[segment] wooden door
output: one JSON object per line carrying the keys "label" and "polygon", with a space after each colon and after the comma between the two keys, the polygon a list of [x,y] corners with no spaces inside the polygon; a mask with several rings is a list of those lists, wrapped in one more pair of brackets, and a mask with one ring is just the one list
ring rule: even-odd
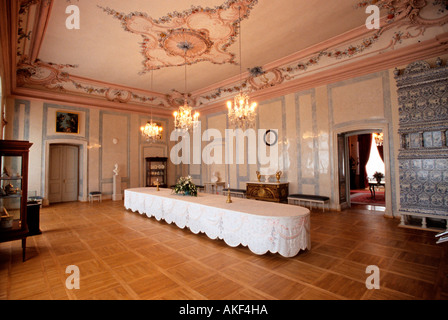
{"label": "wooden door", "polygon": [[79,150],[77,146],[65,145],[52,145],[50,148],[50,159],[49,182],[49,199],[50,203],[78,201],[78,189],[79,177],[78,173],[79,165]]}

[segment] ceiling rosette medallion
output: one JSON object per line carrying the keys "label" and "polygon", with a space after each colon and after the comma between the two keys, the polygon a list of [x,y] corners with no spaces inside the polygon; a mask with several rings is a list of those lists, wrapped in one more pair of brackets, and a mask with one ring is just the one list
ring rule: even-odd
{"label": "ceiling rosette medallion", "polygon": [[[235,54],[228,52],[228,47],[234,42],[238,32],[237,28],[239,20],[239,8],[241,8],[241,20],[248,17],[251,10],[259,0],[229,0],[222,5],[214,8],[193,7],[189,10],[182,12],[173,12],[162,18],[155,19],[142,12],[135,12],[128,14],[118,12],[113,9],[99,6],[104,12],[121,21],[123,27],[126,31],[143,36],[142,53],[145,58],[143,62],[144,69],[139,73],[143,74],[149,71],[174,66],[182,66],[186,64],[192,64],[203,61],[208,61],[215,64],[235,64]],[[187,55],[185,60],[185,46],[189,46]]]}
{"label": "ceiling rosette medallion", "polygon": [[213,47],[213,43],[208,36],[208,32],[189,29],[179,28],[181,29],[169,30],[168,34],[164,35],[159,39],[160,45],[167,53],[169,55],[173,57],[180,56],[185,56],[190,59],[201,59],[200,57],[209,53]]}

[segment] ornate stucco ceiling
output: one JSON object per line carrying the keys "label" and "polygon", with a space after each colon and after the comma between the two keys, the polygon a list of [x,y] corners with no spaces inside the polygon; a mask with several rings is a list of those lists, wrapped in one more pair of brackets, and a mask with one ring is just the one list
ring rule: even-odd
{"label": "ornate stucco ceiling", "polygon": [[[11,18],[17,31],[12,38],[14,44],[12,62],[17,68],[12,86],[14,95],[37,97],[69,103],[144,111],[154,105],[160,114],[169,113],[181,103],[187,77],[187,91],[192,102],[198,109],[220,104],[242,86],[257,95],[275,90],[286,90],[326,72],[342,69],[351,63],[405,49],[426,41],[436,41],[425,54],[446,48],[447,0],[372,0],[368,1],[350,0],[168,0],[161,1],[141,0],[22,0],[11,2]],[[365,7],[373,2],[381,8],[381,28],[370,30],[365,25],[367,17]],[[65,22],[72,17],[73,11],[65,12],[71,4],[79,9],[79,29],[68,29]],[[242,60],[239,56],[238,37],[242,37]],[[245,72],[240,83],[240,61]],[[151,84],[151,71],[155,79]],[[241,31],[238,27],[241,16]]]}

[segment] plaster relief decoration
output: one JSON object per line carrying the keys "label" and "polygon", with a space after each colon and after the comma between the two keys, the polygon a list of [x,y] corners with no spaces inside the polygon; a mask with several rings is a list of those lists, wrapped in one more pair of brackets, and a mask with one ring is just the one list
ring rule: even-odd
{"label": "plaster relief decoration", "polygon": [[122,103],[126,103],[130,101],[132,98],[132,92],[127,90],[122,90],[109,88],[105,93],[106,99],[110,101],[114,101]]}
{"label": "plaster relief decoration", "polygon": [[37,60],[33,63],[28,63],[23,61],[19,61],[17,68],[17,86],[23,86],[27,84],[32,85],[38,85],[43,86],[50,89],[59,89],[59,90],[63,88],[62,83],[69,81],[69,74],[65,71],[62,70],[66,69],[77,68],[77,65],[61,64],[56,64],[49,62],[45,62]]}
{"label": "plaster relief decoration", "polygon": [[440,58],[433,69],[427,62],[419,61],[411,64],[401,73],[397,70],[396,75],[399,105],[399,133],[401,140],[401,145],[398,158],[399,162],[400,196],[400,211],[402,215],[402,224],[406,224],[411,217],[415,216],[422,217],[421,227],[426,228],[428,223],[428,219],[435,218],[440,218],[448,220],[448,146],[447,142],[448,122],[448,67],[442,65]]}
{"label": "plaster relief decoration", "polygon": [[186,63],[184,58],[185,53],[184,46],[188,45],[189,49],[186,58],[187,65],[203,61],[208,61],[215,64],[235,63],[235,55],[227,51],[228,47],[234,42],[238,31],[236,27],[239,19],[239,10],[241,6],[242,19],[247,18],[251,10],[256,4],[258,0],[228,0],[223,5],[213,8],[193,7],[188,11],[170,13],[166,16],[158,19],[151,17],[142,12],[135,12],[128,14],[118,12],[113,9],[99,6],[104,12],[121,21],[124,29],[129,32],[141,35],[144,40],[141,44],[142,54],[145,58],[143,63],[144,67],[141,73],[145,73],[149,71],[172,66],[182,66]]}
{"label": "plaster relief decoration", "polygon": [[19,62],[17,68],[17,86],[22,87],[27,86],[29,87],[40,86],[48,89],[66,93],[69,92],[87,95],[91,97],[93,96],[115,102],[124,103],[149,103],[156,106],[167,108],[172,107],[172,102],[168,100],[168,97],[162,96],[153,96],[146,94],[138,93],[118,88],[104,86],[100,83],[90,83],[87,81],[68,74],[67,70],[74,69],[78,67],[77,65],[59,64],[37,60],[33,63]]}
{"label": "plaster relief decoration", "polygon": [[108,101],[123,103],[146,104],[165,108],[169,108],[170,104],[166,97],[166,96],[149,92],[141,93],[136,92],[136,90],[132,91],[127,89],[121,89],[117,87],[111,87],[105,86],[100,83],[90,83],[82,79],[71,76],[70,83],[65,86],[63,90],[86,94],[91,96],[93,95],[100,98],[104,98]]}
{"label": "plaster relief decoration", "polygon": [[[66,94],[69,93],[103,99],[113,102],[123,103],[130,103],[148,105],[148,104],[164,108],[171,108],[171,103],[167,101],[167,96],[162,94],[153,94],[150,92],[139,92],[135,90],[122,89],[80,77],[75,76],[69,72],[79,67],[79,65],[71,64],[60,64],[52,62],[46,62],[39,59],[32,59],[32,48],[30,45],[35,30],[31,27],[35,25],[37,20],[40,24],[45,24],[45,20],[48,19],[47,13],[51,4],[51,0],[24,0],[20,2],[18,10],[17,43],[16,53],[17,57],[16,78],[16,83],[18,87],[44,88],[53,91],[61,92]],[[38,9],[40,5],[44,9],[40,15]]]}
{"label": "plaster relief decoration", "polygon": [[[16,79],[14,93],[23,96],[29,95],[72,102],[82,96],[83,103],[121,109],[129,109],[145,112],[152,106],[158,108],[158,112],[168,115],[183,102],[172,80],[176,73],[173,67],[196,64],[195,68],[203,73],[196,80],[196,88],[189,94],[189,105],[199,109],[209,107],[213,108],[224,102],[243,89],[254,98],[258,95],[265,97],[275,94],[284,94],[283,90],[302,90],[302,83],[311,86],[322,85],[317,80],[326,81],[327,72],[333,81],[340,77],[338,67],[376,59],[383,54],[395,57],[393,53],[408,47],[422,56],[438,55],[433,47],[446,48],[446,24],[448,20],[447,0],[368,0],[351,2],[341,10],[363,11],[369,5],[376,5],[381,9],[382,15],[380,30],[369,30],[362,24],[347,30],[333,38],[322,39],[311,47],[304,47],[298,51],[292,51],[274,61],[261,63],[257,62],[242,75],[242,81],[235,80],[230,69],[240,62],[230,48],[239,36],[238,23],[242,20],[247,20],[248,24],[264,22],[260,17],[269,13],[268,1],[248,0],[222,0],[222,4],[212,8],[196,6],[184,11],[167,13],[169,7],[161,1],[159,17],[137,11],[123,13],[108,7],[102,2],[84,1],[21,0],[14,3],[12,17],[16,24],[15,47],[11,49],[15,55]],[[116,37],[118,46],[124,38],[129,49],[131,43],[137,45],[135,38],[142,39],[139,49],[134,49],[137,58],[129,62],[125,51],[123,63],[110,57],[116,64],[103,63],[106,49],[96,55],[93,51],[91,61],[89,52],[80,50],[80,61],[71,61],[74,57],[64,53],[63,45],[69,45],[71,41],[81,44],[89,34],[82,21],[97,22],[118,26],[118,31],[123,33]],[[71,3],[78,5],[82,13],[80,33],[84,36],[77,38],[75,31],[66,31],[64,26],[60,28],[55,23],[64,6]],[[144,74],[155,69],[165,69],[168,75],[163,80],[163,89],[155,92],[143,88]],[[222,68],[228,76],[212,82],[204,72],[205,61],[214,68]],[[117,79],[109,80],[101,71],[113,69],[132,71]],[[252,25],[250,36],[268,42],[268,35],[257,34],[258,27]],[[419,51],[413,45],[430,41],[432,46]],[[271,32],[278,37],[291,30],[276,24],[281,29]],[[307,14],[297,5],[296,20]],[[268,43],[263,43],[262,50],[271,50]],[[101,33],[95,33],[99,41],[103,38]],[[288,0],[282,0],[282,4],[292,5]],[[101,75],[98,79],[92,79],[92,74]],[[353,67],[349,74],[357,73]],[[89,37],[90,45],[96,45]],[[140,66],[139,56],[144,60]],[[396,60],[404,59],[401,54]],[[133,2],[126,2],[127,8]],[[308,83],[301,79],[311,79]],[[239,7],[242,14],[239,19]]]}
{"label": "plaster relief decoration", "polygon": [[[430,28],[441,27],[448,22],[448,0],[435,0],[431,1],[421,0],[370,0],[357,2],[354,9],[364,9],[369,5],[376,5],[385,12],[384,22],[381,27],[370,35],[359,39],[347,39],[347,44],[344,46],[328,48],[303,57],[285,65],[280,65],[263,71],[261,66],[249,69],[249,76],[242,84],[249,92],[260,90],[275,86],[330,67],[356,57],[360,58],[369,57],[402,47],[411,40],[422,41],[426,39],[426,31]],[[198,103],[204,105],[218,99],[224,99],[241,88],[232,85],[218,88],[213,91],[198,97]],[[251,72],[257,68],[263,72]]]}
{"label": "plaster relief decoration", "polygon": [[169,106],[174,107],[172,108],[177,108],[180,106],[184,105],[184,104],[186,100],[188,105],[196,105],[196,99],[192,97],[193,96],[189,93],[185,94],[176,90],[172,90],[171,93],[166,96],[166,100]]}
{"label": "plaster relief decoration", "polygon": [[404,20],[408,17],[411,23],[420,26],[442,25],[446,23],[448,18],[446,15],[435,19],[426,17],[429,12],[425,12],[429,1],[433,7],[437,9],[437,13],[443,14],[446,13],[448,2],[444,0],[382,0],[370,0],[366,1],[362,1],[358,3],[359,8],[374,4],[383,9],[388,10],[387,18],[388,22]]}
{"label": "plaster relief decoration", "polygon": [[254,90],[259,90],[275,86],[283,82],[285,78],[282,74],[281,70],[277,68],[270,69],[269,71],[263,71],[262,67],[254,67],[249,69],[249,73],[250,75],[246,83]]}

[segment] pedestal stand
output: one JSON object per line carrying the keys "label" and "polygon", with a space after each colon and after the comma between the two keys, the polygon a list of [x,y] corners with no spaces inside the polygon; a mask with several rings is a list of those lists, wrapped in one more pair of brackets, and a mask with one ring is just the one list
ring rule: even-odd
{"label": "pedestal stand", "polygon": [[114,175],[113,178],[113,192],[112,199],[113,201],[117,201],[122,200],[121,185],[121,177],[118,175]]}

